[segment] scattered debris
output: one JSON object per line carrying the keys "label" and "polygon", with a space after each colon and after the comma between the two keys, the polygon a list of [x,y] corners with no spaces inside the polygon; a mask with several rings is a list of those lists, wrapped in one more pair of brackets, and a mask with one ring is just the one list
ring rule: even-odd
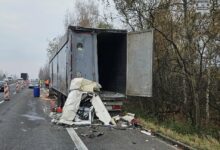
{"label": "scattered debris", "polygon": [[150,132],[143,130],[140,132],[142,133],[150,136],[151,134],[152,136],[151,132]]}
{"label": "scattered debris", "polygon": [[141,127],[140,121],[138,119],[134,118],[131,122],[132,126],[137,127]]}
{"label": "scattered debris", "polygon": [[111,118],[115,120],[115,121],[119,121],[121,119],[119,115],[115,116]]}
{"label": "scattered debris", "polygon": [[138,144],[136,142],[132,142],[132,144]]}
{"label": "scattered debris", "polygon": [[91,138],[99,137],[104,135],[104,132],[100,132],[96,131],[97,132],[92,132],[88,134],[81,134],[81,136]]}
{"label": "scattered debris", "polygon": [[[101,121],[105,124],[103,125],[109,125],[109,124],[111,121],[111,117],[104,105],[101,100],[99,96],[94,96],[91,100],[91,102],[94,107],[96,114],[96,115],[99,119]],[[116,124],[114,123],[116,122],[112,121],[113,124]]]}
{"label": "scattered debris", "polygon": [[93,91],[96,90],[100,91],[99,90],[101,87],[101,85],[95,82],[82,78],[76,78],[71,81],[70,90],[70,92],[64,105],[63,110],[62,116],[60,118],[58,123],[62,124],[73,125],[91,125],[94,117],[94,109],[96,115],[99,119],[101,121],[105,124],[103,125],[109,125],[111,121],[113,123],[112,124],[116,125],[114,121],[114,120],[111,119],[111,117],[108,112],[101,100],[99,96]]}
{"label": "scattered debris", "polygon": [[57,110],[56,108],[57,113],[62,113],[62,109],[59,105],[59,107],[57,107]]}
{"label": "scattered debris", "polygon": [[50,100],[50,106],[51,112],[56,112],[55,101],[54,100]]}
{"label": "scattered debris", "polygon": [[[135,114],[131,113],[127,113],[123,116],[117,115],[113,117],[111,117],[99,96],[95,91],[96,89],[98,92],[101,87],[101,85],[95,82],[82,78],[76,78],[71,81],[70,90],[70,92],[64,105],[63,109],[60,107],[55,108],[55,104],[54,101],[51,101],[51,111],[50,117],[52,118],[51,122],[57,124],[72,126],[73,125],[91,125],[100,126],[98,125],[110,126],[116,129],[122,130],[126,130],[126,128],[131,127],[140,127],[140,125],[139,121],[135,118]],[[93,133],[97,133],[94,135],[90,135],[93,138],[93,136],[101,136],[105,133],[91,132]],[[94,120],[94,116],[95,116],[99,119]],[[84,135],[85,136],[89,136],[89,135]]]}
{"label": "scattered debris", "polygon": [[130,127],[141,127],[139,120],[138,121],[135,117],[135,114],[131,113],[127,113],[126,115],[122,116],[117,115],[111,118],[116,122],[117,126],[118,127],[119,127],[118,129]]}
{"label": "scattered debris", "polygon": [[124,116],[120,118],[122,119],[130,123],[131,123],[135,116],[135,114],[129,113],[128,113]]}

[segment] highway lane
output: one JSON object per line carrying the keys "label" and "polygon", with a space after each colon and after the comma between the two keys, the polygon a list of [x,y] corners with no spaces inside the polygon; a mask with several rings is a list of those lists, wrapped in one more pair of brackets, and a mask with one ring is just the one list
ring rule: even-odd
{"label": "highway lane", "polygon": [[[78,127],[76,131],[76,132],[88,148],[90,150],[176,150],[178,149],[174,146],[168,144],[154,136],[148,135],[141,133],[139,129],[130,129],[122,130],[106,127],[99,126],[98,126],[91,127]],[[101,134],[98,136],[93,136],[97,134]]]}
{"label": "highway lane", "polygon": [[[84,126],[73,128],[65,128],[61,126],[51,124],[51,118],[48,117],[50,112],[49,101],[42,100],[33,97],[33,89],[24,89],[18,93],[14,94],[15,90],[15,85],[10,85],[10,89],[12,94],[10,101],[6,101],[0,104],[0,149],[5,150],[9,149],[12,150],[30,150],[28,149],[37,150],[39,149],[44,150],[60,150],[58,149],[67,150],[74,150],[78,149],[87,150],[114,150],[118,149],[123,150],[176,150],[177,148],[164,142],[153,136],[144,134],[137,129],[132,129],[120,130],[109,127],[97,126]],[[93,134],[102,133],[98,136],[94,136]]]}
{"label": "highway lane", "polygon": [[60,126],[52,126],[50,122],[50,118],[48,116],[43,110],[44,106],[39,98],[33,98],[33,89],[27,89],[27,88],[16,94],[11,96],[10,101],[6,101],[0,105],[0,149],[3,150],[62,150],[72,150],[76,149],[74,143],[67,132],[66,129]]}

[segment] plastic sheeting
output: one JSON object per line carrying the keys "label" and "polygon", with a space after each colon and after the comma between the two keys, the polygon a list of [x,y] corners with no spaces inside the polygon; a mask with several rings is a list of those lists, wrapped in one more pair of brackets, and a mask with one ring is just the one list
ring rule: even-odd
{"label": "plastic sheeting", "polygon": [[[90,92],[94,92],[94,90],[100,90],[98,89],[102,86],[97,83],[86,79],[80,78],[76,78],[71,81],[70,90],[70,92],[63,108],[63,112],[59,122],[60,123],[71,125],[75,124],[73,121],[75,118],[79,109],[80,103],[82,99],[82,95],[85,93]],[[97,116],[105,125],[109,125],[110,121],[111,121],[111,117],[108,112],[101,100],[100,97],[95,95],[95,92],[92,97],[91,102],[95,110]]]}
{"label": "plastic sheeting", "polygon": [[85,92],[94,92],[94,90],[98,90],[99,91],[101,87],[101,85],[96,82],[91,81],[83,78],[76,78],[72,80],[71,83],[70,87],[70,91],[73,90],[79,90]]}
{"label": "plastic sheeting", "polygon": [[70,92],[63,108],[63,112],[61,117],[59,121],[59,123],[67,124],[69,125],[73,125],[73,121],[79,108],[80,103],[83,92],[78,90],[74,90]]}
{"label": "plastic sheeting", "polygon": [[110,125],[109,124],[111,120],[111,117],[108,112],[101,100],[99,96],[93,96],[93,99],[92,97],[91,102],[94,107],[96,115],[99,119],[101,121],[106,125]]}

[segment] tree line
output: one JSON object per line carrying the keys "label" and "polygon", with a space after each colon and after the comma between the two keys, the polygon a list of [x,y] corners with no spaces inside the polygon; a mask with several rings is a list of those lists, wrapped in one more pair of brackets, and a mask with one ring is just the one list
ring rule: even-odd
{"label": "tree line", "polygon": [[[64,24],[65,29],[69,24],[87,27],[114,28],[114,18],[119,19],[122,24],[122,27],[126,27],[130,31],[142,31],[153,28],[154,32],[153,87],[153,97],[149,99],[140,101],[141,107],[145,114],[153,116],[162,121],[168,118],[172,114],[174,119],[178,117],[198,128],[214,123],[220,124],[220,11],[218,3],[214,0],[211,0],[209,13],[201,14],[196,11],[196,0],[162,0],[158,1],[152,0],[101,0],[98,2],[107,7],[114,4],[116,15],[113,17],[111,12],[105,12],[101,14],[98,7],[94,1],[75,2],[75,13],[66,13]],[[48,50],[48,55],[51,55],[59,42],[59,36],[49,41]]]}
{"label": "tree line", "polygon": [[142,31],[150,28],[154,29],[154,48],[153,87],[153,104],[149,107],[149,103],[142,101],[141,105],[145,105],[146,113],[151,112],[158,118],[163,120],[167,117],[169,113],[175,114],[189,122],[198,129],[202,125],[206,125],[210,123],[220,123],[220,60],[220,11],[218,3],[215,0],[211,1],[210,12],[203,14],[196,12],[196,1],[192,0],[162,0],[158,1],[140,0],[136,1],[132,0],[113,0],[118,12],[121,16],[123,22],[129,27],[131,31]]}

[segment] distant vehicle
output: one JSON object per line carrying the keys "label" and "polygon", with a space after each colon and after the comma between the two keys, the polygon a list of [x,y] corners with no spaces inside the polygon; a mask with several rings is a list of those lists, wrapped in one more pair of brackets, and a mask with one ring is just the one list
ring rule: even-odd
{"label": "distant vehicle", "polygon": [[21,73],[21,78],[24,80],[28,80],[28,77],[29,79],[28,73]]}
{"label": "distant vehicle", "polygon": [[22,82],[24,81],[23,78],[18,78],[17,81],[21,83]]}
{"label": "distant vehicle", "polygon": [[7,82],[9,81],[8,78],[6,78],[2,81]]}
{"label": "distant vehicle", "polygon": [[39,85],[38,81],[34,80],[31,80],[29,83],[29,88],[33,88],[37,86],[39,86]]}
{"label": "distant vehicle", "polygon": [[13,78],[12,77],[8,77],[8,81],[13,81]]}
{"label": "distant vehicle", "polygon": [[4,81],[0,81],[0,91],[4,91],[4,84],[5,82]]}

